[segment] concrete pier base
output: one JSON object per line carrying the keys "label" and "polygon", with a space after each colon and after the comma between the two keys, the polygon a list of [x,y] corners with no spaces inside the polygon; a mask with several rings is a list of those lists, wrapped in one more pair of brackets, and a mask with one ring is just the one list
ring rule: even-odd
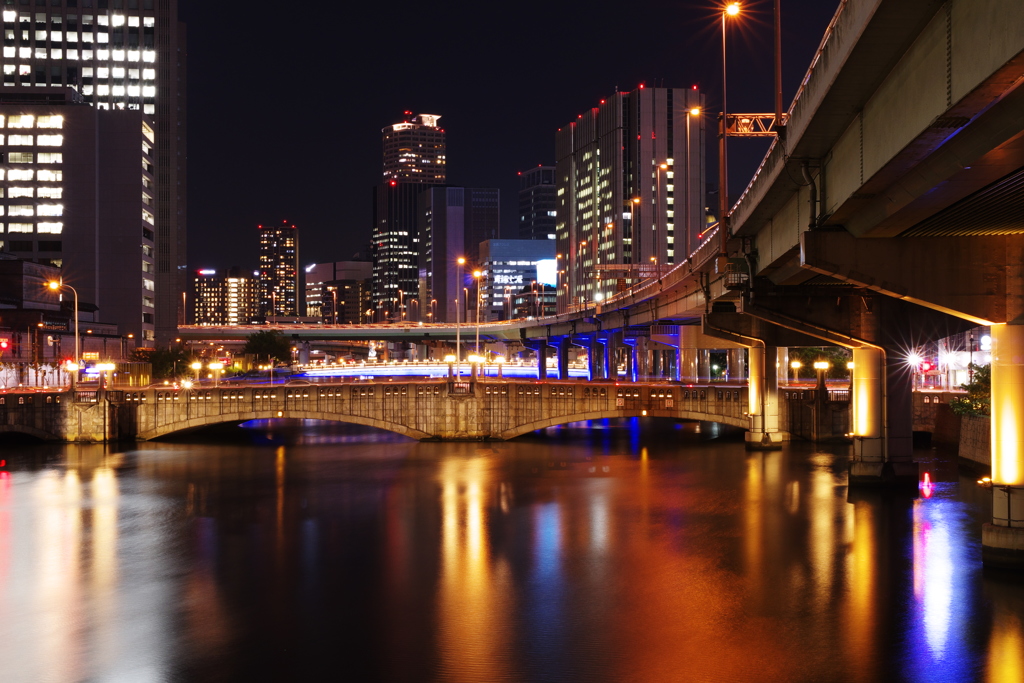
{"label": "concrete pier base", "polygon": [[849,463],[849,486],[900,487],[917,487],[919,480],[919,464],[911,461],[883,462],[870,462],[855,460]]}
{"label": "concrete pier base", "polygon": [[1018,570],[1024,569],[1024,527],[1014,527],[1002,526],[990,523],[985,523],[982,530],[982,554],[983,564],[987,567]]}
{"label": "concrete pier base", "polygon": [[748,430],[745,434],[745,445],[747,450],[774,450],[781,449],[785,441],[785,435],[781,432],[769,432]]}

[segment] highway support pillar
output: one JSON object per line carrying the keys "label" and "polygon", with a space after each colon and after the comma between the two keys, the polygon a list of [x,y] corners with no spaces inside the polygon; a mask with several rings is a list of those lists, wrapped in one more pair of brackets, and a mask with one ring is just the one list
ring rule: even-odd
{"label": "highway support pillar", "polygon": [[549,346],[546,340],[534,340],[525,343],[526,347],[534,351],[537,359],[537,379],[543,380],[547,380],[547,370],[546,359]]}
{"label": "highway support pillar", "polygon": [[727,349],[727,365],[726,376],[729,381],[735,381],[744,379],[744,371],[745,361],[744,356],[747,349],[739,348]]}
{"label": "highway support pillar", "polygon": [[569,366],[569,353],[572,343],[570,337],[563,337],[558,340],[557,349],[557,367],[558,377],[561,381],[570,379]]}
{"label": "highway support pillar", "polygon": [[629,340],[623,337],[622,344],[626,352],[625,361],[626,381],[633,382],[637,382],[639,371],[638,345],[639,339]]}
{"label": "highway support pillar", "polygon": [[993,509],[993,521],[982,526],[982,555],[984,566],[1019,570],[1024,568],[1024,324],[997,324],[991,327],[992,349],[991,378],[991,466]]}
{"label": "highway support pillar", "polygon": [[918,464],[912,461],[911,406],[912,375],[903,366],[905,362],[894,353],[887,353],[878,347],[863,346],[853,349],[852,417],[853,456],[849,465],[849,485],[917,486],[919,471]]}
{"label": "highway support pillar", "polygon": [[707,383],[711,381],[711,361],[710,357],[711,349],[697,349],[697,379],[698,383]]}
{"label": "highway support pillar", "polygon": [[592,381],[598,380],[608,376],[603,373],[605,369],[605,345],[598,340],[596,336],[589,339],[588,350],[588,379]]}
{"label": "highway support pillar", "polygon": [[778,359],[778,348],[756,345],[748,348],[749,371],[748,392],[750,427],[745,436],[746,447],[750,450],[764,450],[781,449],[784,435],[779,431]]}

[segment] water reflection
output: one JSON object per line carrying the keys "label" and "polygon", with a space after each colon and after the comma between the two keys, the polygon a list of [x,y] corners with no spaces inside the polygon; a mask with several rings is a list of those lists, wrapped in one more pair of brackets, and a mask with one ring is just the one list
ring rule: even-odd
{"label": "water reflection", "polygon": [[420,444],[362,429],[264,422],[242,441],[151,443],[116,454],[105,448],[41,447],[24,451],[0,477],[0,681],[315,679],[326,667],[353,680],[445,681],[802,680],[853,681],[1024,680],[1024,587],[980,570],[979,529],[991,502],[948,460],[929,452],[930,497],[846,491],[846,451],[793,444],[778,452],[747,453],[740,438],[703,426],[638,420],[570,425],[502,444]]}

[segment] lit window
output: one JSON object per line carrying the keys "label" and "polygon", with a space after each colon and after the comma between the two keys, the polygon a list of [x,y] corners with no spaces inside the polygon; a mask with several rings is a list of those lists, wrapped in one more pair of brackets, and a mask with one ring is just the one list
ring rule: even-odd
{"label": "lit window", "polygon": [[143,61],[149,63],[155,63],[156,59],[156,52],[152,50],[145,50],[143,53]]}
{"label": "lit window", "polygon": [[37,144],[40,146],[63,146],[63,135],[39,135],[37,138]]}
{"label": "lit window", "polygon": [[155,288],[154,281],[147,278],[143,278],[143,288],[150,291],[154,291]]}
{"label": "lit window", "polygon": [[125,86],[121,85],[114,85],[112,89],[112,94],[115,96],[124,96],[126,91]]}
{"label": "lit window", "polygon": [[138,16],[128,17],[128,25],[131,27],[138,27],[140,24],[140,20]]}
{"label": "lit window", "polygon": [[30,115],[13,115],[8,118],[8,128],[34,128],[34,116]]}
{"label": "lit window", "polygon": [[18,50],[18,54],[19,58],[24,59],[30,59],[31,57],[32,51],[30,47],[20,47]]}
{"label": "lit window", "polygon": [[97,95],[104,96],[110,94],[110,86],[103,84],[97,85]]}
{"label": "lit window", "polygon": [[52,115],[50,116],[40,116],[38,119],[37,124],[37,128],[60,129],[63,127],[63,117],[59,115]]}
{"label": "lit window", "polygon": [[109,78],[110,72],[109,68],[103,67],[99,67],[96,74],[98,78],[104,79]]}
{"label": "lit window", "polygon": [[143,86],[142,92],[144,97],[155,97],[156,93],[156,88],[152,85]]}
{"label": "lit window", "polygon": [[34,216],[35,214],[33,205],[12,205],[8,207],[8,215],[13,216]]}
{"label": "lit window", "polygon": [[34,188],[30,187],[11,187],[8,191],[8,195],[10,198],[29,197],[34,197]]}
{"label": "lit window", "polygon": [[114,67],[111,73],[114,78],[123,79],[126,74],[125,67]]}
{"label": "lit window", "polygon": [[63,230],[63,222],[39,222],[37,225],[37,232],[43,234],[61,234]]}
{"label": "lit window", "polygon": [[63,205],[59,204],[41,204],[36,206],[37,216],[63,216]]}
{"label": "lit window", "polygon": [[40,152],[38,155],[38,163],[42,164],[51,163],[63,163],[62,153],[46,152]]}
{"label": "lit window", "polygon": [[137,97],[141,95],[141,90],[140,86],[136,85],[129,85],[127,88],[127,92],[129,96],[133,97]]}
{"label": "lit window", "polygon": [[[37,195],[39,198],[62,199],[62,188],[58,187],[48,187],[39,187],[37,190]],[[31,190],[31,188],[27,188],[25,189]]]}
{"label": "lit window", "polygon": [[[50,170],[40,170],[38,173],[38,180],[42,182],[62,182],[62,171],[58,170],[54,171]],[[13,176],[14,171],[10,171],[10,180],[16,180]],[[28,171],[29,175],[27,179],[32,180],[32,172]]]}
{"label": "lit window", "polygon": [[16,54],[16,47],[3,47],[3,57],[7,59],[11,59],[15,58]]}
{"label": "lit window", "polygon": [[[124,15],[116,15],[116,14],[110,17],[111,25],[116,27],[119,26],[124,26],[126,18]],[[100,22],[102,26],[106,22],[102,21],[106,18],[104,17],[100,17]]]}
{"label": "lit window", "polygon": [[125,61],[126,54],[124,50],[112,50],[112,57],[114,61]]}
{"label": "lit window", "polygon": [[7,159],[8,163],[29,164],[34,163],[34,154],[30,152],[10,152]]}
{"label": "lit window", "polygon": [[143,79],[148,80],[155,80],[155,69],[149,68],[144,68],[142,72]]}
{"label": "lit window", "polygon": [[137,50],[129,50],[127,53],[127,60],[130,62],[137,62],[141,61],[142,57],[141,56],[141,52]]}
{"label": "lit window", "polygon": [[28,170],[12,169],[7,172],[8,180],[13,181],[31,181],[34,177],[34,171]]}
{"label": "lit window", "polygon": [[30,223],[8,223],[8,233],[32,233],[34,225]]}

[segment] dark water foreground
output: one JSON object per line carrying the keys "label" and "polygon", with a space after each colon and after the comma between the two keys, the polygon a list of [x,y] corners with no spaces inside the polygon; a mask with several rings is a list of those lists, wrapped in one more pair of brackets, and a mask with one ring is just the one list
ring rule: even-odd
{"label": "dark water foreground", "polygon": [[385,433],[336,425],[265,424],[245,432],[196,435],[186,442],[141,444],[134,448],[0,445],[7,466],[0,474],[0,681],[538,681],[1024,681],[1024,580],[981,572],[980,527],[990,507],[990,493],[933,450],[919,453],[931,482],[920,497],[847,493],[845,447],[821,450],[798,443],[771,454],[748,454],[734,436],[654,420],[582,424],[495,444],[414,443]]}

